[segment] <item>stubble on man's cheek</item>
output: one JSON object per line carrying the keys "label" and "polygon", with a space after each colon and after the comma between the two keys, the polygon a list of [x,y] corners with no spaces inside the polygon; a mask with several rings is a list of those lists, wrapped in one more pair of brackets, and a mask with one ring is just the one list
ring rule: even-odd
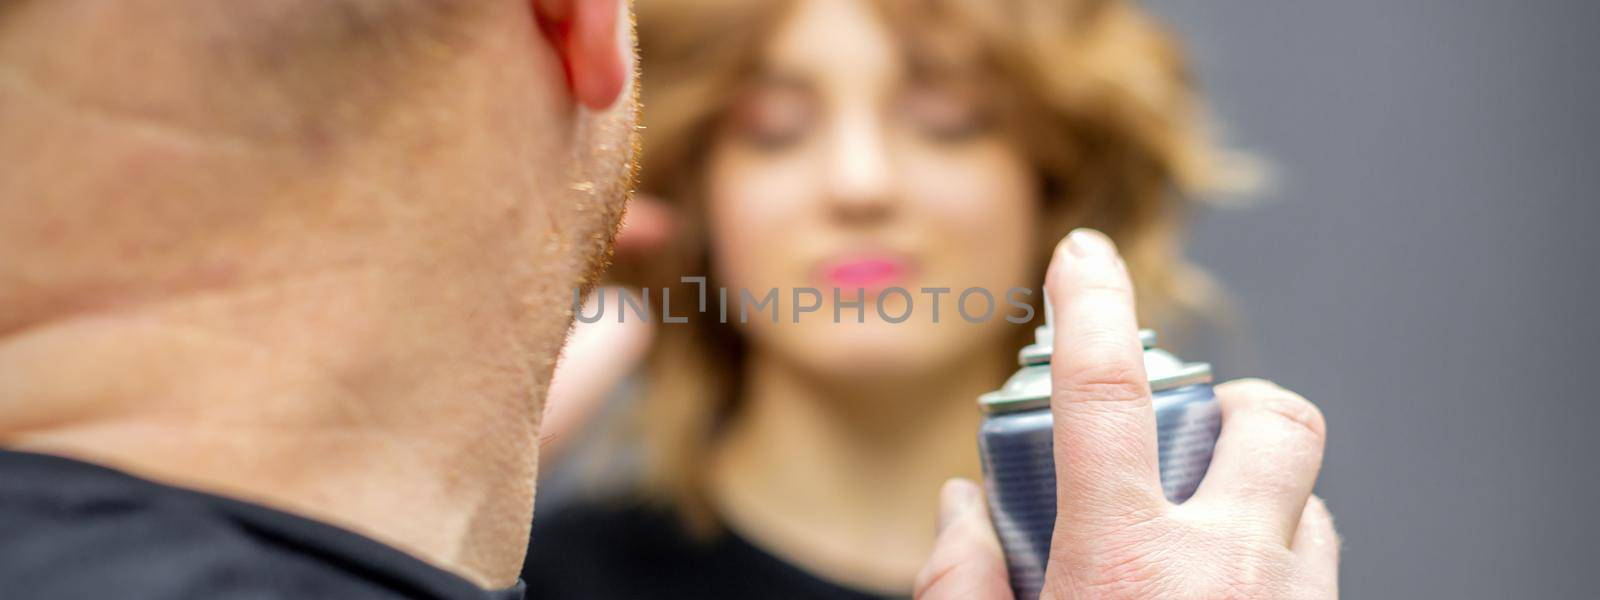
{"label": "stubble on man's cheek", "polygon": [[627,97],[619,100],[619,105],[596,117],[588,125],[589,135],[582,136],[575,148],[580,154],[574,157],[574,162],[585,167],[572,170],[574,178],[569,187],[575,194],[575,221],[585,224],[585,239],[581,240],[578,251],[588,258],[576,283],[585,298],[597,285],[612,262],[615,242],[627,205],[631,201],[637,180],[640,137],[636,127],[639,113],[637,75]]}

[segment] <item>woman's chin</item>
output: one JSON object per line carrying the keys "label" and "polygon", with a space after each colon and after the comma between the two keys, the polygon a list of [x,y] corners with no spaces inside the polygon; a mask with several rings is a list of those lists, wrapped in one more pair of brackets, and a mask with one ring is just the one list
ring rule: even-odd
{"label": "woman's chin", "polygon": [[984,344],[976,332],[959,332],[960,327],[946,328],[942,325],[906,322],[897,324],[880,321],[863,323],[832,323],[798,334],[794,350],[801,355],[801,360],[823,375],[837,375],[845,378],[912,376],[924,377],[990,345]]}

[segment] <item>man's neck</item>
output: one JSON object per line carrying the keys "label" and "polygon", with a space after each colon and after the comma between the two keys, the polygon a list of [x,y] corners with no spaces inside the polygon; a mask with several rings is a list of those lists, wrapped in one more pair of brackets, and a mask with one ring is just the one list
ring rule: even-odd
{"label": "man's neck", "polygon": [[936,499],[942,482],[952,476],[978,477],[975,433],[980,417],[975,404],[976,395],[995,386],[1002,375],[1000,362],[972,361],[897,381],[885,377],[863,382],[824,382],[812,380],[782,362],[757,355],[752,360],[745,406],[716,451],[711,482],[713,502],[732,526],[765,546],[829,578],[863,588],[903,594],[932,545],[937,513]]}
{"label": "man's neck", "polygon": [[[559,330],[530,336],[495,321],[509,308],[491,301],[451,297],[426,270],[385,264],[306,272],[284,279],[193,290],[165,299],[59,315],[0,337],[0,446],[65,455],[113,466],[155,480],[245,499],[334,524],[377,539],[491,588],[515,582],[531,519],[537,452],[537,415],[555,348],[526,348],[526,339],[562,339]],[[560,324],[523,323],[527,329],[552,328]]]}

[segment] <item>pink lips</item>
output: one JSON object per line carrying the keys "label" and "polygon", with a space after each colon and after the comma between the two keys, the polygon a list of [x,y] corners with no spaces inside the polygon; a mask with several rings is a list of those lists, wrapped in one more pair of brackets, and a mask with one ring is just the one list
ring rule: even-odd
{"label": "pink lips", "polygon": [[885,287],[904,279],[909,271],[909,264],[903,260],[885,257],[863,257],[845,259],[829,262],[822,270],[822,277],[830,285],[843,288],[850,287],[870,288]]}

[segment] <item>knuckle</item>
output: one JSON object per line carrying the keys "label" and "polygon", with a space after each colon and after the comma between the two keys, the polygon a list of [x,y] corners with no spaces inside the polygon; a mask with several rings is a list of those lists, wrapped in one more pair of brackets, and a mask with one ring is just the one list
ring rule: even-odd
{"label": "knuckle", "polygon": [[1271,396],[1263,402],[1263,408],[1304,429],[1313,437],[1318,440],[1326,439],[1326,424],[1324,415],[1316,406],[1298,395],[1291,393]]}
{"label": "knuckle", "polygon": [[1216,386],[1215,391],[1225,401],[1232,401],[1236,403],[1240,401],[1247,401],[1256,397],[1282,393],[1285,389],[1270,380],[1259,378],[1242,378],[1223,383]]}
{"label": "knuckle", "polygon": [[1141,369],[1118,364],[1087,364],[1080,366],[1066,366],[1056,382],[1055,391],[1070,401],[1079,402],[1138,403],[1149,401],[1149,385]]}
{"label": "knuckle", "polygon": [[1225,393],[1238,396],[1244,410],[1272,415],[1302,430],[1317,440],[1324,440],[1326,436],[1326,418],[1317,406],[1298,394],[1265,380],[1254,379],[1229,382]]}
{"label": "knuckle", "polygon": [[1245,377],[1236,379],[1218,385],[1218,389],[1231,388],[1273,388],[1282,387],[1269,380],[1258,377]]}

